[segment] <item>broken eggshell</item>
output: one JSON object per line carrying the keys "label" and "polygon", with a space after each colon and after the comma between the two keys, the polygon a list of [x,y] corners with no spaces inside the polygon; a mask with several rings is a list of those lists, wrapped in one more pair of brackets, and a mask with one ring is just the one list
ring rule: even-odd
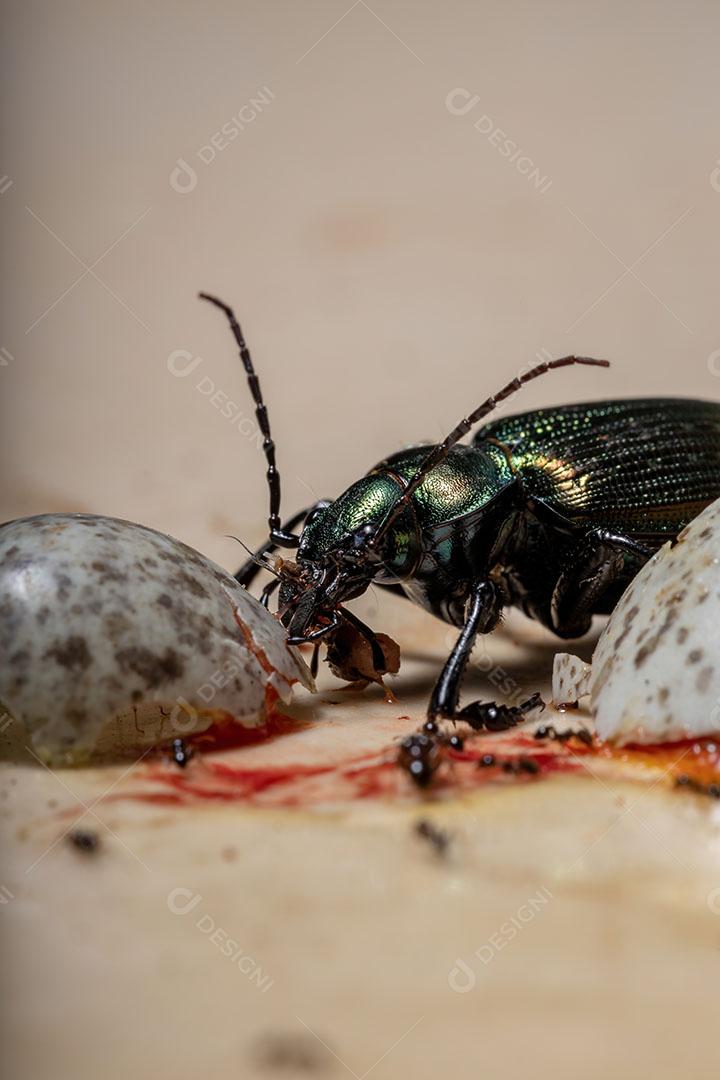
{"label": "broken eggshell", "polygon": [[576,704],[580,698],[590,693],[592,667],[572,653],[557,653],[554,658],[552,680],[552,691],[553,701],[558,705],[567,705]]}
{"label": "broken eggshell", "polygon": [[302,658],[287,646],[285,630],[230,574],[187,545],[147,527],[122,520],[85,514],[52,514],[17,520],[0,526],[0,709],[23,728],[35,753],[48,762],[73,763],[99,751],[140,748],[204,730],[216,720],[229,718],[246,728],[262,726],[273,699],[289,701],[295,681],[312,689],[312,678]]}
{"label": "broken eggshell", "polygon": [[615,608],[596,646],[589,678],[584,663],[569,654],[556,655],[553,676],[553,696],[556,703],[575,701],[589,690],[597,733],[600,737],[620,744],[665,742],[720,733],[720,499],[710,505],[683,530],[674,544],[666,543],[634,578]]}

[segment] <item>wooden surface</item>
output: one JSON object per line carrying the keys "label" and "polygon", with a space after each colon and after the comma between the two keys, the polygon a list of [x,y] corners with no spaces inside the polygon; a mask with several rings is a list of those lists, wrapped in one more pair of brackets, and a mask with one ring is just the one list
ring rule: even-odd
{"label": "wooden surface", "polygon": [[[423,799],[408,786],[393,799],[303,801],[291,808],[248,806],[241,801],[153,804],[133,799],[157,765],[147,759],[128,770],[128,763],[52,774],[38,765],[10,760],[2,766],[4,993],[3,1051],[11,1077],[66,1079],[163,1075],[184,1078],[319,1076],[434,1077],[442,1067],[461,1077],[569,1077],[717,1075],[716,989],[720,944],[720,805],[668,787],[583,774],[524,783],[488,784],[458,798]],[[363,609],[375,626],[394,633],[405,647],[406,664],[395,682],[398,705],[388,705],[377,690],[347,695],[328,676],[317,699],[299,699],[294,713],[313,724],[264,744],[228,752],[221,760],[249,767],[317,764],[383,750],[418,723],[448,630],[401,604],[383,599],[380,613]],[[487,695],[491,670],[534,690],[554,648],[525,622],[512,620],[474,657],[474,690]],[[80,801],[92,807],[76,825],[97,831],[102,844],[94,855],[77,851],[63,834],[84,811]],[[420,818],[434,822],[452,837],[444,856],[414,830]]]}

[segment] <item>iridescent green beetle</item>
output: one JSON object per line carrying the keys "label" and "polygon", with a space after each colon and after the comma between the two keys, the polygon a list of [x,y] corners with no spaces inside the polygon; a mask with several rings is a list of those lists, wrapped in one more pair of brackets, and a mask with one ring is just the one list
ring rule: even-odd
{"label": "iridescent green beetle", "polygon": [[[371,644],[376,671],[382,673],[385,657],[374,633],[343,605],[375,584],[403,595],[462,630],[429,698],[428,719],[461,719],[477,729],[501,730],[514,724],[539,702],[536,696],[513,708],[482,701],[459,707],[460,685],[477,635],[494,629],[505,605],[516,606],[563,638],[579,637],[589,629],[593,614],[609,613],[632,578],[651,555],[720,494],[720,403],[680,398],[633,399],[593,402],[531,411],[483,425],[468,446],[458,441],[522,385],[549,371],[576,364],[608,366],[607,361],[571,356],[540,364],[514,379],[463,419],[440,444],[407,449],[385,459],[333,501],[317,503],[281,526],[279,478],[266,408],[242,332],[231,309],[216,298],[200,294],[227,314],[246,370],[267,457],[270,494],[269,539],[237,573],[237,581],[248,586],[264,564],[277,575],[262,592],[265,603],[279,585],[279,615],[288,630],[290,643],[330,641],[343,625],[350,625]],[[264,563],[268,553],[281,547],[298,549],[295,561],[281,560],[278,569]],[[304,522],[300,536],[292,531]]]}

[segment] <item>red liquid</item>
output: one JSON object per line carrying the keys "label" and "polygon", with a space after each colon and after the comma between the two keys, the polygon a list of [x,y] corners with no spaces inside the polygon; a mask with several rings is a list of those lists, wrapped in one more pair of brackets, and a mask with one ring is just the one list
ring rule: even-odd
{"label": "red liquid", "polygon": [[[367,753],[324,764],[291,763],[279,766],[243,765],[243,753],[221,753],[293,733],[308,725],[275,713],[264,727],[250,731],[228,720],[186,741],[195,751],[195,758],[182,770],[164,757],[135,772],[127,789],[112,794],[111,799],[129,798],[157,804],[195,805],[213,802],[231,802],[264,807],[312,807],[369,799],[416,802],[423,798],[446,798],[488,785],[533,783],[559,773],[592,777],[594,771],[618,779],[624,778],[673,786],[681,776],[689,777],[696,791],[720,782],[720,743],[712,738],[649,746],[614,748],[595,739],[590,746],[576,738],[557,740],[538,740],[522,728],[499,734],[474,734],[466,738],[463,751],[445,749],[443,762],[430,788],[421,792],[397,764],[397,742],[380,752]],[[495,762],[486,767],[479,764],[484,755],[492,755]],[[408,735],[415,725],[408,719]]]}

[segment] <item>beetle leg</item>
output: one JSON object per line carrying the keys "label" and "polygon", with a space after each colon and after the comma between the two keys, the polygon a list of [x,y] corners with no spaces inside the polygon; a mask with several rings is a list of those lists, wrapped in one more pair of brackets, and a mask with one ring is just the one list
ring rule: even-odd
{"label": "beetle leg", "polygon": [[527,714],[537,709],[542,710],[546,706],[540,694],[536,692],[525,701],[516,706],[498,705],[494,703],[473,702],[459,711],[456,718],[464,721],[476,730],[486,729],[492,732],[504,731],[515,726],[524,719]]}
{"label": "beetle leg", "polygon": [[[240,584],[248,588],[262,568],[259,562],[268,554],[275,551],[278,547],[287,545],[279,543],[277,539],[271,536],[240,568],[235,575],[235,579]],[[329,500],[321,500],[311,506],[300,511],[285,523],[282,527],[282,535],[289,536],[296,527],[302,523],[316,510],[329,505]]]}
{"label": "beetle leg", "polygon": [[496,586],[491,581],[483,581],[475,585],[471,593],[464,627],[434,687],[428,708],[428,719],[442,718],[451,719],[459,718],[458,705],[461,683],[478,633],[488,633],[497,625],[501,611],[501,600]]}
{"label": "beetle leg", "polygon": [[261,604],[267,609],[269,606],[269,601],[270,597],[276,590],[279,586],[280,582],[279,578],[273,578],[263,589],[260,598]]}
{"label": "beetle leg", "polygon": [[571,555],[572,564],[561,573],[554,589],[550,605],[550,627],[559,637],[572,638],[583,636],[590,629],[593,613],[602,612],[601,600],[610,588],[626,577],[626,557],[630,556],[637,561],[637,570],[653,553],[627,537],[598,528],[587,534]]}

